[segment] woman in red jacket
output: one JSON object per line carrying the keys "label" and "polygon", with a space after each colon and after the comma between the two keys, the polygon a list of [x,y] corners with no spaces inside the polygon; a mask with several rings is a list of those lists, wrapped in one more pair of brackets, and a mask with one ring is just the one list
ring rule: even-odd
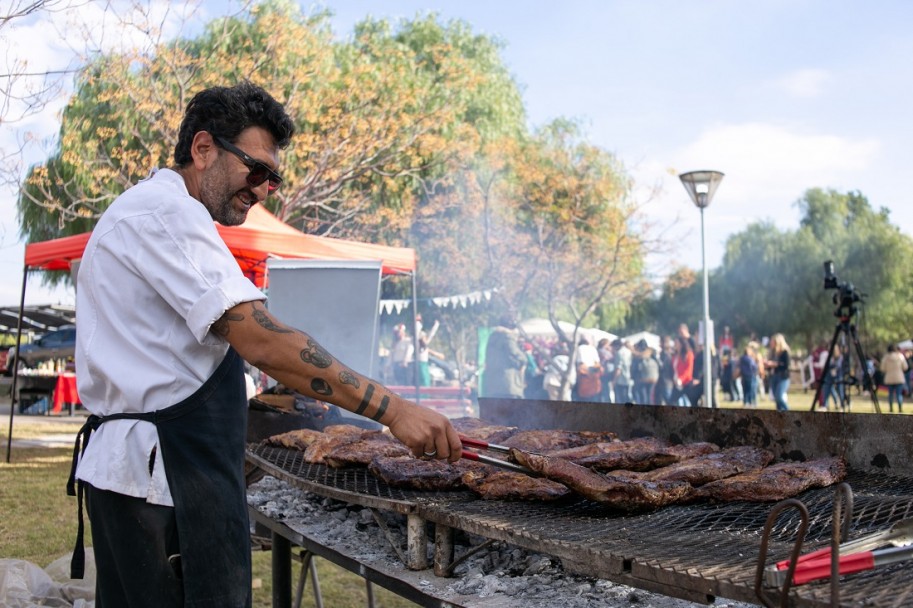
{"label": "woman in red jacket", "polygon": [[685,406],[690,406],[691,404],[686,395],[684,389],[691,385],[693,378],[694,354],[688,339],[681,336],[676,336],[676,348],[672,358],[672,362],[675,372],[675,384],[672,396],[672,403]]}

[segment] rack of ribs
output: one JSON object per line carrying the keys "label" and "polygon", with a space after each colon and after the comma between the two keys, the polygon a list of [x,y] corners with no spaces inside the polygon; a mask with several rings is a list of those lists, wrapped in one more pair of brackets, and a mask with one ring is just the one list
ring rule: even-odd
{"label": "rack of ribs", "polygon": [[386,433],[371,433],[352,442],[341,443],[328,451],[324,457],[324,462],[334,468],[342,468],[352,466],[367,466],[375,456],[407,456],[412,454],[407,446],[392,436]]}
{"label": "rack of ribs", "polygon": [[631,512],[649,510],[685,501],[693,491],[692,485],[682,482],[662,481],[658,482],[607,476],[560,458],[525,452],[517,449],[511,449],[511,459],[518,463],[531,469],[546,478],[563,484],[587,499],[621,510]]}
{"label": "rack of ribs", "polygon": [[652,481],[683,481],[695,486],[700,486],[710,482],[761,469],[767,465],[774,459],[774,455],[767,450],[750,446],[738,446],[707,454],[654,470],[633,475],[629,477]]}
{"label": "rack of ribs", "polygon": [[[617,434],[610,432],[574,431],[552,430],[531,430],[517,432],[510,437],[500,442],[507,447],[535,453],[548,452],[601,442],[608,442],[617,439]],[[489,443],[499,443],[489,439]]]}
{"label": "rack of ribs", "polygon": [[532,477],[523,473],[495,470],[485,470],[480,468],[468,471],[462,475],[462,483],[470,490],[485,500],[510,500],[553,501],[568,495],[571,491],[565,485],[548,479]]}
{"label": "rack of ribs", "polygon": [[753,502],[774,502],[795,496],[808,489],[816,487],[824,487],[841,482],[846,477],[846,461],[839,457],[829,457],[803,462],[783,462],[774,464],[765,468],[708,483],[695,490],[694,498],[703,498],[718,502],[746,501]]}

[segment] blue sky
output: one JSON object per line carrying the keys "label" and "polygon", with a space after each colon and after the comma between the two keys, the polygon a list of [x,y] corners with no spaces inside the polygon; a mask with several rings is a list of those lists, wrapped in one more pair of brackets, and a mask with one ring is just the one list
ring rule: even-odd
{"label": "blue sky", "polygon": [[[462,19],[476,31],[497,37],[504,44],[503,59],[521,88],[532,128],[562,116],[579,120],[589,141],[615,154],[637,182],[636,195],[647,216],[675,247],[670,254],[653,260],[652,271],[658,278],[678,263],[700,269],[700,216],[676,176],[694,169],[715,169],[727,174],[705,216],[707,257],[710,267],[721,264],[726,238],[754,220],[770,220],[783,230],[798,226],[796,202],[809,187],[860,190],[876,208],[885,207],[903,232],[913,236],[913,203],[908,193],[907,164],[911,156],[913,79],[913,3],[902,0],[849,1],[835,0],[745,1],[699,0],[581,1],[460,1],[398,0],[363,2],[341,0],[302,4],[306,8],[325,7],[333,12],[336,35],[348,37],[354,24],[368,15],[395,20],[435,11],[443,19]],[[21,282],[22,252],[10,201],[0,200],[0,303],[16,304]],[[72,299],[68,292],[45,293],[36,281],[29,281],[29,301],[36,303]],[[66,49],[43,50],[29,47],[34,62],[59,62]],[[204,3],[201,17],[220,15],[238,4],[212,0]],[[42,128],[53,128],[53,121],[45,120]]]}

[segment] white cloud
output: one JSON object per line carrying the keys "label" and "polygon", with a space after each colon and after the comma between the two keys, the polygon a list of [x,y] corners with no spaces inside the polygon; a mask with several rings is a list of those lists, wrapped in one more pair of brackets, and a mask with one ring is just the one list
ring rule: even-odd
{"label": "white cloud", "polygon": [[858,176],[871,169],[876,162],[880,149],[879,141],[872,139],[854,140],[836,135],[807,133],[777,125],[748,123],[710,127],[693,142],[669,155],[668,162],[653,162],[637,168],[633,175],[639,183],[651,185],[659,181],[663,190],[645,209],[649,215],[671,227],[680,244],[673,262],[696,268],[701,267],[700,236],[700,214],[690,201],[677,176],[684,171],[706,169],[723,171],[725,177],[705,215],[707,261],[711,269],[721,262],[726,238],[752,221],[772,219],[781,229],[795,228],[798,223],[797,211],[793,205],[809,187],[840,188],[848,181],[847,176]]}
{"label": "white cloud", "polygon": [[818,69],[801,69],[790,73],[775,82],[775,86],[790,96],[798,98],[814,98],[823,94],[827,85],[831,80],[831,76],[826,70]]}

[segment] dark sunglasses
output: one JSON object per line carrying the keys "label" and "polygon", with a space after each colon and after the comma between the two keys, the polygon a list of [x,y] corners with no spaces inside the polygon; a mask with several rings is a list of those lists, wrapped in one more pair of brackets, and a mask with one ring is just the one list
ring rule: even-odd
{"label": "dark sunglasses", "polygon": [[272,170],[262,162],[254,159],[240,149],[224,139],[214,135],[214,139],[220,147],[237,156],[249,170],[246,180],[251,187],[257,187],[268,180],[268,194],[272,194],[280,187],[283,180],[281,176]]}

